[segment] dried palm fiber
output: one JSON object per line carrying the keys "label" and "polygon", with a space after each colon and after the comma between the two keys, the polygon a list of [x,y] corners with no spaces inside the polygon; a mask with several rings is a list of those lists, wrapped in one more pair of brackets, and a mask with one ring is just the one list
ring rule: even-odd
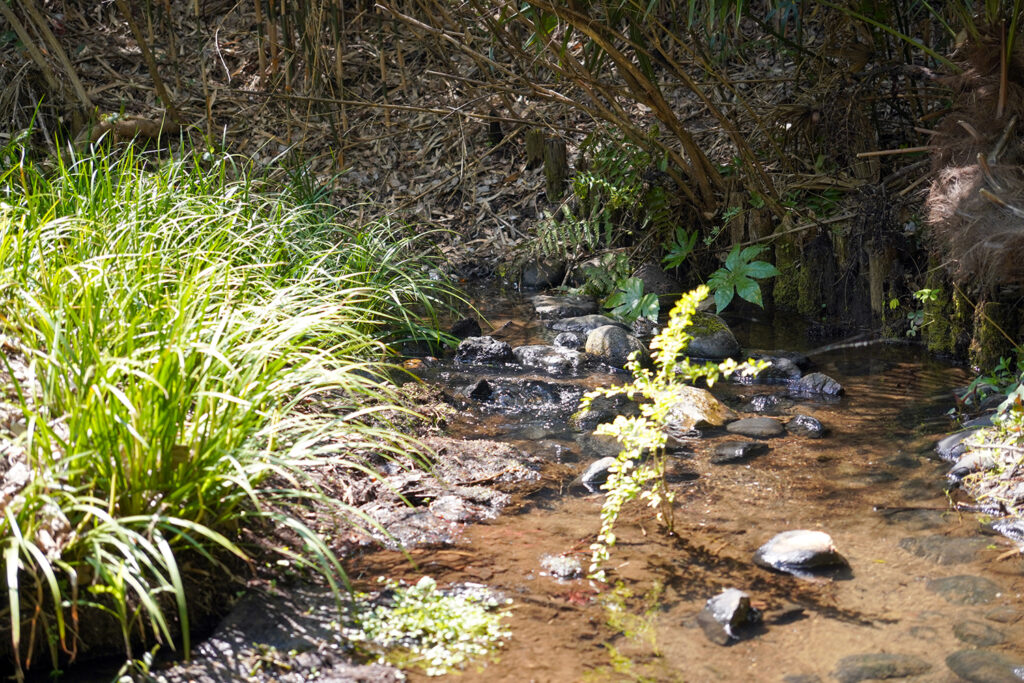
{"label": "dried palm fiber", "polygon": [[[932,249],[959,282],[970,280],[978,285],[993,286],[1024,282],[1024,153],[1019,132],[1024,126],[1024,50],[1014,49],[1007,71],[1007,81],[1001,86],[1000,42],[996,31],[982,33],[983,38],[963,51],[968,67],[964,73],[945,80],[954,91],[954,107],[938,127],[933,139],[933,166],[936,176],[928,195],[925,206],[933,240]],[[1000,88],[1005,88],[1005,107],[999,117]]]}

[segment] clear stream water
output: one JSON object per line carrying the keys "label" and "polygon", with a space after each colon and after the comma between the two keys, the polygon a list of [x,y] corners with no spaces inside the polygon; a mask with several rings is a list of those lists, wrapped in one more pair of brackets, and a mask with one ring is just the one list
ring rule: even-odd
{"label": "clear stream water", "polygon": [[[515,415],[471,408],[453,423],[454,436],[503,440],[546,458],[544,486],[492,521],[467,527],[461,542],[453,548],[412,550],[415,568],[401,554],[377,551],[356,559],[352,575],[369,580],[380,574],[412,580],[429,573],[441,583],[472,581],[495,587],[515,600],[506,623],[513,633],[494,661],[459,676],[464,681],[822,681],[843,680],[839,661],[848,656],[881,653],[917,656],[932,668],[905,681],[960,681],[944,660],[953,652],[972,648],[1019,658],[1024,650],[1024,563],[1019,557],[996,559],[1015,546],[1000,536],[982,535],[979,515],[953,511],[943,485],[947,465],[934,456],[933,443],[951,427],[952,390],[968,381],[965,370],[930,358],[915,345],[878,345],[836,350],[811,356],[816,368],[842,382],[847,394],[835,403],[798,402],[790,411],[814,415],[830,429],[830,436],[817,440],[788,436],[770,440],[771,452],[737,465],[713,465],[708,461],[716,443],[736,437],[722,433],[696,441],[693,451],[672,460],[672,476],[678,497],[676,536],[662,534],[653,521],[635,511],[624,516],[609,569],[623,590],[596,589],[587,579],[563,581],[547,576],[540,564],[544,555],[576,554],[586,568],[589,544],[598,527],[601,496],[568,494],[566,484],[601,452],[593,440],[567,430],[560,418],[527,410]],[[810,581],[770,572],[752,564],[753,551],[777,533],[789,529],[818,529],[828,532],[853,569],[851,579]],[[694,620],[708,598],[729,587],[743,589],[765,612],[765,623],[740,641],[724,648],[707,639]],[[490,297],[483,312],[512,345],[547,342],[551,335],[531,319],[525,301]],[[731,321],[741,343],[748,348],[809,350],[799,325]],[[981,577],[998,589],[979,604],[959,604],[954,594],[937,592],[935,580],[958,576]],[[727,384],[714,392],[735,405],[755,394],[782,391],[782,387]],[[616,380],[601,374],[582,381],[585,387]]]}

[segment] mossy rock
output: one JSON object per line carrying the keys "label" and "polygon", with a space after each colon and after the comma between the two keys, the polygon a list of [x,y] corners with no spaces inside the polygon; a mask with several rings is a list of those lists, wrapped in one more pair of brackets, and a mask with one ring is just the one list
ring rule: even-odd
{"label": "mossy rock", "polygon": [[736,356],[740,351],[740,345],[724,320],[718,316],[710,313],[695,313],[685,331],[693,337],[685,352],[688,356],[717,360]]}

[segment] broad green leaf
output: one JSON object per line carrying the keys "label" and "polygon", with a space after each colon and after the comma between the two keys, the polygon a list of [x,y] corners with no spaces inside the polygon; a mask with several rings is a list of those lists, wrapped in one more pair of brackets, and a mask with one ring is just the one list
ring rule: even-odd
{"label": "broad green leaf", "polygon": [[724,267],[730,271],[735,271],[740,264],[742,260],[740,252],[740,247],[737,245],[732,249],[727,257]]}
{"label": "broad green leaf", "polygon": [[743,274],[748,277],[758,279],[778,276],[779,272],[775,266],[769,263],[762,261],[755,261],[745,265],[743,269]]}
{"label": "broad green leaf", "polygon": [[747,247],[746,247],[740,252],[739,257],[740,262],[747,264],[753,259],[761,254],[766,249],[765,245],[752,245]]}
{"label": "broad green leaf", "polygon": [[762,295],[760,285],[754,280],[745,277],[737,278],[736,285],[736,293],[743,299],[759,306],[763,307]]}
{"label": "broad green leaf", "polygon": [[728,288],[720,288],[715,291],[715,301],[718,313],[719,312],[723,311],[729,304],[733,298],[734,290],[731,286]]}

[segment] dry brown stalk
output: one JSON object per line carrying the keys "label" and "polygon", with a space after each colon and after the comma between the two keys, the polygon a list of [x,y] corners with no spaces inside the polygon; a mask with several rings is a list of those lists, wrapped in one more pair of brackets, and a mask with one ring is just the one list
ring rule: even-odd
{"label": "dry brown stalk", "polygon": [[170,96],[159,74],[156,62],[142,33],[134,19],[132,13],[125,0],[115,0],[120,11],[124,16],[137,42],[152,79],[158,97],[164,106],[170,118],[177,124],[183,123],[181,115]]}
{"label": "dry brown stalk", "polygon": [[61,64],[73,90],[85,111],[93,110],[93,105],[66,54],[49,27],[49,22],[43,18],[32,0],[21,0],[20,4],[25,11],[32,19],[44,41]]}

